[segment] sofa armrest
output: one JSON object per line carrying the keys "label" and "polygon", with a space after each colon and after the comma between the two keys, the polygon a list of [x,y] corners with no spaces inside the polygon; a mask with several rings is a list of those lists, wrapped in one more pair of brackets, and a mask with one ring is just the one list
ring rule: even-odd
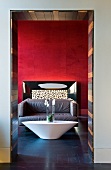
{"label": "sofa armrest", "polygon": [[28,99],[25,100],[18,104],[18,117],[20,117],[24,116],[26,108],[26,103]]}
{"label": "sofa armrest", "polygon": [[77,102],[73,101],[70,101],[70,112],[72,116],[77,116],[78,114],[78,106]]}

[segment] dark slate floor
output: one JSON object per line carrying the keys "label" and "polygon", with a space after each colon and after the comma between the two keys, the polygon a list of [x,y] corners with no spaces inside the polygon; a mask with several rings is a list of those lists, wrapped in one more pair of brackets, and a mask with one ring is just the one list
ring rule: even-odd
{"label": "dark slate floor", "polygon": [[29,131],[22,132],[19,138],[18,156],[16,162],[14,162],[10,164],[0,164],[0,170],[104,170],[111,170],[111,164],[95,164],[91,163],[91,160],[88,154],[87,135],[87,118],[83,118],[79,119],[79,126],[75,128],[75,130],[67,132],[67,133],[63,135],[60,139],[54,140],[45,140],[41,139],[34,134],[33,132]]}

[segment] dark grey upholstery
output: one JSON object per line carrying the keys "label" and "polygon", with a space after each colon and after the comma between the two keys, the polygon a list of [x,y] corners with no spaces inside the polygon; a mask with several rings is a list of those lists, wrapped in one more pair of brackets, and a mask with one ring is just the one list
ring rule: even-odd
{"label": "dark grey upholstery", "polygon": [[[25,121],[35,121],[46,120],[46,109],[44,104],[45,100],[43,99],[27,99],[23,101],[18,105],[19,124],[19,125],[23,125],[22,122]],[[67,99],[56,99],[55,102],[55,112],[54,116],[55,120],[72,121],[78,120],[77,119],[77,103],[75,101]],[[51,111],[52,106],[51,108],[52,101],[50,99],[50,105],[49,110],[50,114],[52,110]]]}

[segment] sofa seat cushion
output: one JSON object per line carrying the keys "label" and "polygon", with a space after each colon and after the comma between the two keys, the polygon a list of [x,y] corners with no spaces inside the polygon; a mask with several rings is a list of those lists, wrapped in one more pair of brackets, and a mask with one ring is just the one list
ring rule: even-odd
{"label": "sofa seat cushion", "polygon": [[19,117],[19,125],[23,125],[22,122],[27,121],[39,121],[46,120],[46,113],[34,113],[36,114],[32,114],[29,116]]}
{"label": "sofa seat cushion", "polygon": [[[19,117],[19,125],[23,125],[22,122],[27,121],[42,121],[46,120],[46,113],[34,113],[29,116]],[[55,120],[70,121],[76,121],[77,119],[77,117],[75,116],[73,116],[69,113],[55,113],[54,118]]]}
{"label": "sofa seat cushion", "polygon": [[61,113],[63,114],[59,113],[55,113],[54,118],[55,116],[55,120],[69,121],[74,121],[78,120],[76,116],[73,116],[69,113]]}

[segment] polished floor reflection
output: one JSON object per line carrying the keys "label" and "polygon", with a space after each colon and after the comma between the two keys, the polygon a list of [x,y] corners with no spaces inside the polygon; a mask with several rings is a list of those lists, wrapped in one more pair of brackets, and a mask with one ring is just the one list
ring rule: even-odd
{"label": "polished floor reflection", "polygon": [[33,170],[84,170],[91,170],[95,169],[96,170],[111,169],[111,164],[95,164],[91,163],[91,160],[88,154],[87,135],[87,118],[80,118],[79,121],[79,126],[75,128],[75,130],[68,131],[68,132],[64,134],[61,138],[54,140],[45,140],[41,139],[34,134],[33,132],[29,131],[23,131],[20,136],[19,139],[18,156],[16,162],[14,162],[10,164],[0,164],[0,170],[23,170],[28,170],[26,169]]}

